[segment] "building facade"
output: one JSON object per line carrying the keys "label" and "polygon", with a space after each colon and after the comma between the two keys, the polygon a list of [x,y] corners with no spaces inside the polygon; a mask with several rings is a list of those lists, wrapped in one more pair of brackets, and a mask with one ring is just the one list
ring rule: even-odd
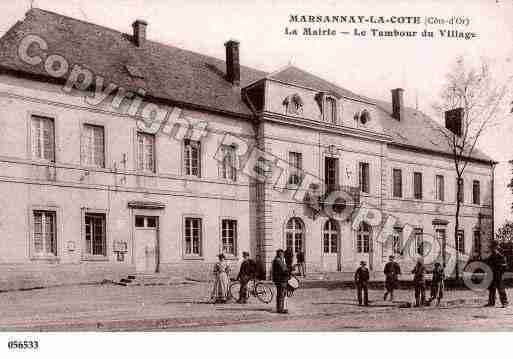
{"label": "building facade", "polygon": [[[0,290],[61,283],[89,282],[131,274],[160,272],[193,277],[209,276],[217,255],[223,252],[236,270],[242,251],[249,251],[268,270],[276,249],[289,247],[304,252],[308,272],[352,271],[361,259],[368,262],[372,270],[380,271],[391,253],[407,266],[419,252],[420,237],[431,236],[471,257],[486,256],[486,241],[492,237],[493,207],[493,161],[476,150],[464,177],[460,237],[454,242],[454,224],[456,177],[439,125],[420,112],[403,106],[403,90],[393,89],[391,104],[365,98],[292,66],[270,74],[239,65],[239,43],[227,41],[224,61],[146,40],[147,23],[137,20],[131,35],[38,9],[32,9],[0,39]],[[330,217],[328,194],[340,191],[343,201],[331,207],[335,212]],[[386,243],[377,239],[386,227]]]}

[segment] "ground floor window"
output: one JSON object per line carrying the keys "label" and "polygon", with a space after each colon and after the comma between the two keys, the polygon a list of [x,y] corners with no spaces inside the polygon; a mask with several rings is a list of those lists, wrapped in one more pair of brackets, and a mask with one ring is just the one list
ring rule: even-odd
{"label": "ground floor window", "polygon": [[338,253],[338,246],[339,232],[337,223],[332,219],[328,219],[323,228],[323,251],[325,254],[334,253]]}
{"label": "ground floor window", "polygon": [[201,218],[186,217],[185,219],[184,242],[185,240],[185,254],[193,256],[201,256],[202,226],[202,222]]}
{"label": "ground floor window", "polygon": [[237,229],[237,221],[230,219],[223,219],[222,222],[221,234],[222,240],[222,252],[226,254],[234,255],[235,257],[236,253]]}
{"label": "ground floor window", "polygon": [[424,252],[423,233],[423,228],[415,228],[414,231],[414,240],[416,251],[417,254],[423,256],[424,256]]}
{"label": "ground floor window", "polygon": [[464,231],[462,230],[458,230],[456,241],[456,250],[461,253],[465,253],[465,246]]}
{"label": "ground floor window", "polygon": [[106,243],[106,225],[105,214],[89,213],[85,213],[85,251],[87,255],[98,256],[107,256]]}
{"label": "ground floor window", "polygon": [[402,244],[402,229],[400,228],[395,228],[392,235],[392,248],[393,254],[401,254]]}
{"label": "ground floor window", "polygon": [[38,256],[56,256],[57,254],[56,222],[56,212],[52,211],[47,211],[37,210],[33,212],[34,229],[33,234],[33,240],[34,254]]}
{"label": "ground floor window", "polygon": [[290,219],[287,223],[286,230],[286,248],[292,248],[295,253],[303,252],[304,238],[304,225],[300,218],[295,217]]}
{"label": "ground floor window", "polygon": [[360,253],[369,253],[370,249],[371,228],[370,225],[365,222],[362,222],[359,227],[357,234],[357,252]]}
{"label": "ground floor window", "polygon": [[473,244],[475,254],[479,256],[480,256],[481,252],[481,233],[479,229],[475,229],[473,234],[473,238],[474,246]]}

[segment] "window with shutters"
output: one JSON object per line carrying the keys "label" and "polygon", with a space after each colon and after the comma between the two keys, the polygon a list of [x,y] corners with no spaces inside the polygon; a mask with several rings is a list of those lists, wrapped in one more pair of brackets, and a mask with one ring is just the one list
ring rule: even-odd
{"label": "window with shutters", "polygon": [[473,200],[472,198],[473,204],[479,205],[480,203],[480,181],[476,180],[474,180],[473,183]]}
{"label": "window with shutters", "polygon": [[186,217],[184,220],[184,254],[187,256],[202,256],[202,219],[200,218]]}
{"label": "window with shutters", "polygon": [[188,176],[192,176],[201,177],[201,160],[200,156],[201,152],[201,145],[199,141],[194,141],[187,139],[184,142],[184,173]]}
{"label": "window with shutters", "polygon": [[237,221],[232,219],[223,219],[221,225],[222,253],[227,254],[234,256],[236,255],[237,231]]}
{"label": "window with shutters", "polygon": [[32,157],[35,159],[43,160],[51,162],[55,162],[55,143],[54,120],[50,118],[32,115],[31,120],[31,130],[32,152]]}
{"label": "window with shutters", "polygon": [[393,197],[401,198],[402,196],[402,173],[401,169],[393,169]]}
{"label": "window with shutters", "polygon": [[369,165],[368,163],[360,162],[359,165],[359,179],[360,191],[368,194],[370,189],[370,180],[369,169]]}
{"label": "window with shutters", "polygon": [[141,132],[137,132],[137,170],[142,171],[155,172],[155,137],[154,135]]}
{"label": "window with shutters", "polygon": [[82,147],[82,161],[83,165],[97,167],[105,168],[105,158],[104,135],[104,128],[101,126],[86,124],[83,126]]}
{"label": "window with shutters", "polygon": [[33,243],[34,255],[41,257],[56,256],[57,254],[56,222],[56,212],[52,211],[35,210],[33,213]]}
{"label": "window with shutters", "polygon": [[93,213],[85,213],[85,254],[88,256],[107,256],[106,243],[106,221],[105,214]]}
{"label": "window with shutters", "polygon": [[419,200],[423,198],[423,184],[422,173],[418,172],[414,172],[414,198]]}
{"label": "window with shutters", "polygon": [[443,201],[444,201],[444,177],[441,175],[436,175],[435,180],[435,184],[436,190],[435,188],[436,194],[436,200]]}
{"label": "window with shutters", "polygon": [[290,166],[289,170],[290,172],[288,182],[289,185],[295,186],[299,186],[301,182],[302,177],[301,172],[302,174],[302,154],[297,152],[289,152],[289,160]]}
{"label": "window with shutters", "polygon": [[221,178],[228,179],[232,181],[237,181],[236,162],[236,151],[235,146],[227,145],[222,145],[221,149],[223,157],[221,164],[220,172]]}

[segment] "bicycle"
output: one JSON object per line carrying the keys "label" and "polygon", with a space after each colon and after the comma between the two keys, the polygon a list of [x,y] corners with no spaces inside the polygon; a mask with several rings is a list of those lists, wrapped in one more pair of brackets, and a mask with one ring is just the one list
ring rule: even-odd
{"label": "bicycle", "polygon": [[[263,282],[256,279],[250,279],[247,285],[247,299],[252,295],[254,296],[262,302],[266,304],[271,303],[274,295],[272,288],[267,284]],[[236,301],[239,301],[240,289],[241,286],[240,281],[235,281],[230,285],[229,290],[229,296]]]}

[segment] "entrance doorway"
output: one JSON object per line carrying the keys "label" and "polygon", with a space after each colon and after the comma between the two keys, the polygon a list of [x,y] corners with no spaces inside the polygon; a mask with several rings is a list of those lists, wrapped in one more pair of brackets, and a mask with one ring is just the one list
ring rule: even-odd
{"label": "entrance doorway", "polygon": [[158,269],[158,217],[154,216],[135,215],[135,226],[134,247],[136,272],[141,273],[155,273]]}
{"label": "entrance doorway", "polygon": [[338,223],[332,219],[327,219],[323,226],[322,233],[322,266],[324,271],[341,271],[341,250],[340,229]]}

